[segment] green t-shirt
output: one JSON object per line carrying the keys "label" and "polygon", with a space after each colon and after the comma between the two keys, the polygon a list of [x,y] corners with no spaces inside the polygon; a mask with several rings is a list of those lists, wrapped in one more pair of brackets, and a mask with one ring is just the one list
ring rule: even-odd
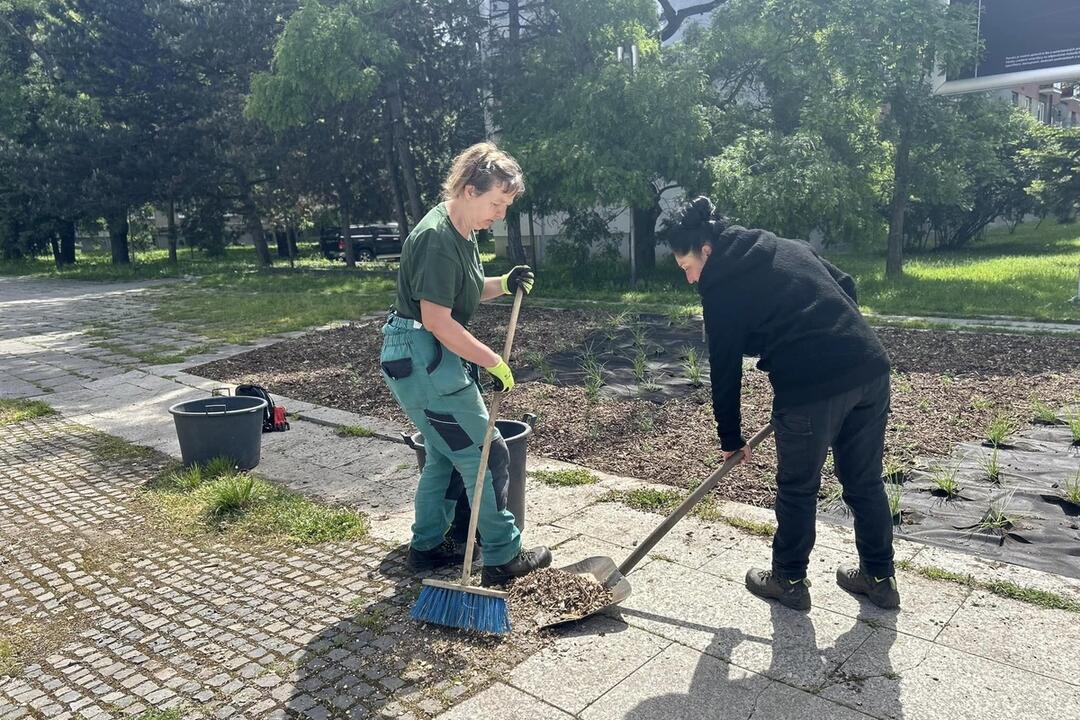
{"label": "green t-shirt", "polygon": [[465,327],[479,306],[484,283],[483,270],[474,234],[467,239],[459,233],[450,220],[445,203],[440,203],[426,214],[410,233],[402,247],[398,277],[395,309],[399,315],[421,320],[420,301],[425,300],[451,309],[451,316]]}

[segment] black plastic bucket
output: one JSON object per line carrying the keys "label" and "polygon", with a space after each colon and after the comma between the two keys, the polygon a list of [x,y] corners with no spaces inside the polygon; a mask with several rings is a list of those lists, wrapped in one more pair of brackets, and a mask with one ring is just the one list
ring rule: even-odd
{"label": "black plastic bucket", "polygon": [[[507,509],[513,513],[517,527],[523,531],[525,524],[525,492],[527,445],[527,439],[533,430],[537,416],[531,413],[525,415],[522,421],[500,419],[496,421],[496,425],[507,446],[509,457],[509,484],[507,502]],[[448,497],[458,496],[454,521],[451,530],[455,540],[460,541],[466,536],[470,517],[470,509],[463,481],[457,470],[452,473]],[[411,435],[405,433],[401,434],[403,441],[416,452],[419,468],[423,468],[426,458],[423,435],[419,432]],[[469,482],[475,483],[475,476]]]}
{"label": "black plastic bucket", "polygon": [[264,399],[245,396],[217,396],[209,398],[178,403],[168,408],[173,417],[181,450],[182,460],[185,465],[203,464],[217,457],[228,457],[235,461],[239,469],[250,470],[259,464],[263,419],[267,403]]}

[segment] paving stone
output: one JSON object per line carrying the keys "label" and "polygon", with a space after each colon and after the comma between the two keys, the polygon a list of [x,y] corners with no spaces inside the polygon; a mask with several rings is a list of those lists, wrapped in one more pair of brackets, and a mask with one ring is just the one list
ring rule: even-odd
{"label": "paving stone", "polygon": [[724,717],[750,717],[756,700],[772,683],[766,678],[707,655],[701,655],[681,645],[674,644],[580,714],[582,720],[603,720],[632,717],[636,720],[659,720],[663,718],[679,718],[685,720],[716,718],[721,707]]}
{"label": "paving stone", "polygon": [[959,718],[1007,717],[1011,720],[1035,720],[1045,718],[1080,720],[1080,688],[1002,663],[977,657],[946,647],[880,628],[837,671],[834,682],[823,689],[820,696],[877,717],[890,719],[915,718],[930,720],[955,720]]}
{"label": "paving stone", "polygon": [[330,716],[330,711],[321,705],[317,705],[301,712],[301,717],[308,718],[311,720],[327,720]]}
{"label": "paving stone", "polygon": [[496,683],[487,689],[443,714],[438,716],[438,720],[474,720],[478,718],[495,718],[510,717],[507,713],[507,708],[513,708],[513,719],[518,720],[572,720],[572,716],[521,691],[502,683]]}
{"label": "paving stone", "polygon": [[[827,609],[874,624],[892,628],[930,640],[935,639],[963,603],[969,593],[968,589],[961,586],[926,579],[912,573],[899,571],[897,579],[902,598],[903,612],[884,610],[839,588],[834,578],[837,566],[858,565],[858,556],[837,550],[827,546],[815,546],[807,572],[813,586],[810,590],[814,607]],[[701,568],[703,572],[719,575],[736,583],[742,583],[750,566],[769,567],[771,563],[771,547],[769,539],[748,537],[734,547],[727,550]]]}
{"label": "paving stone", "polygon": [[1042,609],[1034,613],[1030,604],[1003,598],[981,591],[975,591],[956,613],[938,638],[941,644],[1044,675],[1075,685],[1080,685],[1080,654],[1077,649],[1080,633],[1076,632],[1078,620],[1077,615],[1066,611]]}
{"label": "paving stone", "polygon": [[[638,542],[648,536],[664,519],[662,515],[634,510],[617,503],[598,503],[562,519],[554,524],[587,536],[620,546],[628,554]],[[728,527],[718,523],[706,525],[693,518],[686,518],[669,535],[659,542],[652,552],[653,557],[662,556],[689,568],[698,568],[741,539],[733,535]]]}
{"label": "paving stone", "polygon": [[634,592],[619,609],[611,611],[629,624],[670,639],[744,668],[807,690],[818,688],[833,670],[847,658],[871,633],[870,625],[825,609],[817,608],[807,615],[750,595],[742,585],[701,571],[694,571],[666,561],[654,561],[629,575]]}
{"label": "paving stone", "polygon": [[[549,648],[518,665],[503,663],[484,669],[502,681],[471,697],[480,679],[427,686],[431,675],[385,657],[408,624],[396,624],[380,635],[348,625],[348,601],[361,596],[401,608],[402,560],[383,544],[408,542],[416,474],[415,454],[401,443],[339,438],[327,426],[296,419],[293,432],[264,436],[262,471],[284,485],[368,511],[373,523],[369,541],[271,551],[143,533],[143,518],[131,499],[144,485],[149,472],[134,461],[103,465],[92,457],[91,427],[178,456],[179,448],[167,409],[171,402],[205,395],[220,383],[183,372],[184,363],[147,368],[136,358],[95,347],[83,331],[107,318],[131,351],[207,342],[171,327],[158,327],[149,311],[154,283],[96,285],[33,280],[12,292],[12,279],[0,277],[0,396],[45,396],[63,415],[0,428],[0,614],[16,622],[77,623],[58,651],[25,665],[22,679],[0,679],[0,717],[136,717],[147,710],[192,707],[206,717],[428,717],[457,702],[446,717],[632,717],[737,717],[771,718],[942,717],[1078,718],[1074,616],[900,574],[905,610],[889,614],[863,604],[832,585],[832,566],[853,557],[853,535],[847,526],[820,525],[813,566],[815,610],[803,616],[750,597],[740,584],[746,564],[768,559],[768,544],[724,525],[687,518],[630,577],[635,591],[623,608],[561,632]],[[662,518],[595,501],[611,489],[651,487],[637,480],[597,473],[601,483],[583,488],[549,488],[529,477],[526,542],[554,545],[557,565],[595,553],[621,560]],[[962,556],[898,539],[897,557],[1080,597],[1080,582]],[[723,513],[771,522],[771,511],[723,503]],[[289,408],[331,422],[321,409],[283,397]],[[336,417],[393,435],[397,429],[363,417]],[[250,348],[230,345],[206,356],[224,357]],[[42,301],[7,305],[13,293]],[[564,467],[536,458],[530,469]],[[339,621],[344,633],[326,633]]]}
{"label": "paving stone", "polygon": [[548,702],[571,714],[576,714],[617,685],[669,645],[670,641],[606,617],[600,617],[564,634],[550,647],[527,659],[514,670],[508,681],[511,685]]}

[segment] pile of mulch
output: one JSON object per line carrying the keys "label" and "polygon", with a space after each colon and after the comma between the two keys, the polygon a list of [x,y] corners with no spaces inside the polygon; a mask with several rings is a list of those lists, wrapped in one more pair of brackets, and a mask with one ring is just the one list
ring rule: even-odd
{"label": "pile of mulch", "polygon": [[[892,358],[894,367],[892,413],[886,439],[886,454],[909,466],[926,466],[928,456],[945,458],[959,442],[981,440],[992,418],[1002,414],[1021,424],[1030,422],[1032,398],[1057,408],[1075,399],[1080,383],[1080,339],[896,328],[876,328]],[[604,398],[591,402],[580,384],[551,384],[541,379],[520,382],[503,403],[503,415],[514,419],[528,412],[539,415],[536,430],[530,437],[530,452],[608,472],[686,488],[697,484],[721,463],[708,387],[684,386],[685,392],[659,403],[643,398]],[[409,429],[409,423],[385,388],[378,369],[381,322],[374,319],[284,342],[188,370],[194,374],[229,383],[254,382],[285,396],[385,419]],[[539,356],[547,357],[598,341],[611,321],[605,313],[523,307],[511,364],[524,379]],[[775,453],[769,440],[755,452],[752,463],[738,467],[722,480],[716,492],[724,498],[770,507],[775,496]],[[743,431],[747,436],[768,421],[772,394],[765,374],[751,369],[743,374]],[[510,311],[508,306],[482,306],[470,329],[480,340],[500,349]],[[700,325],[686,325],[686,337],[700,339]]]}
{"label": "pile of mulch", "polygon": [[612,603],[612,592],[601,585],[585,577],[553,568],[544,568],[514,581],[509,586],[509,603],[512,625],[515,631],[534,632],[545,624],[567,617],[581,617],[592,613]]}

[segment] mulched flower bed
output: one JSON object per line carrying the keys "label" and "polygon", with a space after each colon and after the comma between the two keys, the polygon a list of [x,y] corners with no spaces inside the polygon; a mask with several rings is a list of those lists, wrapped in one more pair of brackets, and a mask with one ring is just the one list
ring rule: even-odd
{"label": "mulched flower bed", "polygon": [[[693,487],[720,463],[699,322],[682,322],[660,317],[611,317],[610,313],[524,307],[510,364],[520,382],[503,404],[505,418],[535,412],[540,418],[530,439],[530,452],[608,472],[681,487]],[[1030,403],[1033,398],[1057,408],[1075,400],[1080,386],[1080,340],[1069,338],[877,328],[894,365],[892,414],[887,435],[887,455],[907,466],[926,463],[925,456],[946,457],[959,442],[983,439],[986,426],[999,414],[1025,425],[1031,420]],[[305,336],[188,370],[192,373],[228,383],[255,382],[281,395],[398,422],[404,430],[410,425],[385,388],[378,370],[381,320],[373,319]],[[717,488],[722,497],[768,507],[774,500],[775,455],[770,441],[755,451],[753,461],[728,475]],[[748,436],[768,420],[771,394],[766,375],[747,366],[743,383],[744,434]],[[470,330],[491,346],[500,350],[509,314],[507,305],[481,307]],[[647,354],[649,378],[635,387],[630,367],[638,346]],[[593,359],[609,384],[597,391],[587,385],[586,356]],[[701,386],[688,379],[688,349],[696,348],[704,368]]]}

